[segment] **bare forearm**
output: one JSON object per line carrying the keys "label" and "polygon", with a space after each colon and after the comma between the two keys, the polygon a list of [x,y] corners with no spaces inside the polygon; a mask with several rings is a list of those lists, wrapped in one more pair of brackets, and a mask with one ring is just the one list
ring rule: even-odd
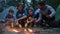
{"label": "bare forearm", "polygon": [[27,18],[27,16],[24,16],[18,19],[18,20]]}

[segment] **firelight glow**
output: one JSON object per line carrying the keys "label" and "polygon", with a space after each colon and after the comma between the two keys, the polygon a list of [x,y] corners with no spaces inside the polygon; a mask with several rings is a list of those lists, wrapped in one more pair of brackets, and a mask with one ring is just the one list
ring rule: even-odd
{"label": "firelight glow", "polygon": [[12,30],[15,32],[20,32],[15,29]]}

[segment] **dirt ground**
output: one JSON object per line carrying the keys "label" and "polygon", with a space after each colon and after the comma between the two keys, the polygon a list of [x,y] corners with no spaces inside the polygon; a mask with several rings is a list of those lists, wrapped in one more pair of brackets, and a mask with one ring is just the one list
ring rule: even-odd
{"label": "dirt ground", "polygon": [[[33,34],[60,34],[60,28],[49,28],[45,29],[40,27],[33,27],[35,28],[30,28],[34,31]],[[24,32],[18,32],[18,33],[7,31],[10,30],[8,26],[7,28],[9,29],[5,29],[4,27],[4,25],[3,27],[1,22],[0,25],[0,34],[28,34]],[[20,30],[24,31],[22,30],[26,28],[23,28],[21,29]],[[3,29],[4,29],[6,30],[4,32]],[[8,32],[5,32],[6,31]]]}

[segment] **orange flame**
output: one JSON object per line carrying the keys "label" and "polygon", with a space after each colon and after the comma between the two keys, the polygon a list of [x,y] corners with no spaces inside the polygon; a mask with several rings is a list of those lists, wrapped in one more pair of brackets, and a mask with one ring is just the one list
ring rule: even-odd
{"label": "orange flame", "polygon": [[33,32],[33,30],[32,29],[28,29],[29,32]]}
{"label": "orange flame", "polygon": [[24,29],[25,33],[28,34],[33,34],[33,30],[28,28],[29,29]]}
{"label": "orange flame", "polygon": [[25,32],[28,32],[26,31],[28,30],[24,29]]}
{"label": "orange flame", "polygon": [[30,22],[32,19],[32,17],[29,17]]}
{"label": "orange flame", "polygon": [[19,24],[19,27],[22,28],[22,26],[23,25]]}
{"label": "orange flame", "polygon": [[25,26],[26,28],[28,25],[28,23],[26,23]]}
{"label": "orange flame", "polygon": [[33,32],[33,30],[28,28],[29,29],[24,29],[25,32]]}
{"label": "orange flame", "polygon": [[11,25],[12,29],[14,26],[12,22]]}
{"label": "orange flame", "polygon": [[20,32],[18,30],[14,29],[13,28],[13,32]]}

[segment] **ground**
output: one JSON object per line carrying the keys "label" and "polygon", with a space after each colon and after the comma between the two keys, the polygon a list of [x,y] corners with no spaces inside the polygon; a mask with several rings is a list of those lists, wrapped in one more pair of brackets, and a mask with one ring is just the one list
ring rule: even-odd
{"label": "ground", "polygon": [[[60,34],[60,28],[49,28],[45,29],[40,27],[36,27],[32,28],[29,29],[32,29],[34,31],[33,34]],[[24,32],[23,33],[23,29],[26,29],[24,28],[19,29],[22,30],[22,32],[17,33],[8,31],[7,30],[10,30],[8,26],[6,30],[3,25],[2,24],[1,22],[0,24],[0,34],[26,34],[28,33]],[[5,29],[5,31],[2,30]],[[6,31],[7,31],[7,32],[6,33]]]}

